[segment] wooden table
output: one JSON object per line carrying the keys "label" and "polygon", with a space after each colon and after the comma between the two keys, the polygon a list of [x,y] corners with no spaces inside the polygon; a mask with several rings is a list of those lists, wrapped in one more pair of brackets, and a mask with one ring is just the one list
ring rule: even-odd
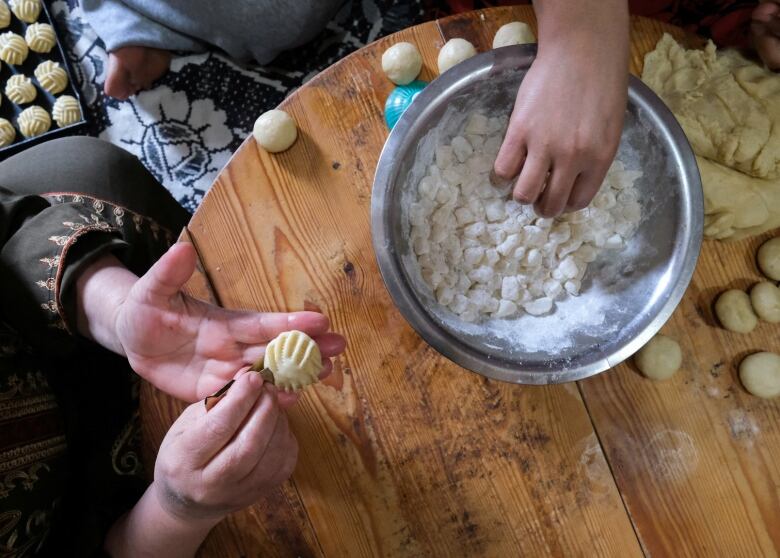
{"label": "wooden table", "polygon": [[[291,481],[251,508],[231,516],[212,532],[203,549],[203,556],[624,556],[776,556],[780,550],[780,401],[764,401],[746,394],[736,379],[737,364],[748,352],[780,346],[780,328],[763,323],[750,335],[733,334],[717,327],[712,310],[713,297],[725,287],[745,288],[760,279],[752,256],[764,237],[735,243],[705,242],[697,271],[682,303],[663,330],[681,343],[685,356],[684,367],[673,379],[658,384],[642,378],[630,363],[577,384],[531,387],[488,381],[444,359],[417,336],[395,308],[382,283],[370,244],[369,207],[373,172],[387,132],[382,118],[384,101],[393,87],[380,70],[380,55],[391,44],[404,39],[418,45],[425,61],[422,79],[434,79],[437,52],[446,39],[464,36],[484,52],[499,26],[516,18],[536,25],[531,7],[516,7],[475,12],[413,27],[360,50],[311,80],[282,104],[298,123],[300,136],[293,148],[281,155],[267,155],[248,139],[225,168],[192,220],[190,230],[201,256],[202,271],[190,282],[190,291],[228,307],[273,310],[319,309],[331,317],[334,329],[345,334],[351,344],[329,379],[307,391],[289,417],[300,444],[300,461]],[[143,396],[147,443],[154,450],[182,405],[147,388]],[[650,20],[633,19],[631,70],[640,74],[644,56],[666,30],[681,39],[682,31]]]}

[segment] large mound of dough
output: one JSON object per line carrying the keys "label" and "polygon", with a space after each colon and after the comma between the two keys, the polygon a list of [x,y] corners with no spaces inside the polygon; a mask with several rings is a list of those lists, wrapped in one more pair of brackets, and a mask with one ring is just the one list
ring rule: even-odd
{"label": "large mound of dough", "polygon": [[780,77],[748,60],[735,51],[717,52],[711,41],[704,50],[686,50],[665,33],[653,52],[647,54],[642,79],[666,102],[681,124],[697,156],[705,195],[705,236],[736,240],[780,226]]}

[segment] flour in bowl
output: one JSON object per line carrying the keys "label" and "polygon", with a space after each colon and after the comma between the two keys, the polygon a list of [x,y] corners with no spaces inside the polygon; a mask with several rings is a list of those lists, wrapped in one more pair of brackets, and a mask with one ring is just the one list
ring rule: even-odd
{"label": "flour in bowl", "polygon": [[551,219],[538,217],[531,206],[519,204],[510,198],[511,186],[497,187],[490,183],[489,176],[507,124],[507,118],[485,116],[478,112],[470,115],[460,132],[449,143],[436,146],[434,161],[418,184],[408,213],[411,246],[424,281],[432,290],[437,301],[464,321],[473,322],[486,318],[515,318],[524,313],[537,316],[551,313],[556,302],[568,296],[578,296],[586,268],[603,250],[621,250],[634,233],[641,218],[641,208],[634,182],[642,175],[641,171],[626,170],[620,160],[613,163],[598,194],[586,209]]}

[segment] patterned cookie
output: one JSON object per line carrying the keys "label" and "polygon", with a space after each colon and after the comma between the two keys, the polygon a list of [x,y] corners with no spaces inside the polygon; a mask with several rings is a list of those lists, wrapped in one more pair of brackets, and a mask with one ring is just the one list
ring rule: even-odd
{"label": "patterned cookie", "polygon": [[11,17],[10,11],[5,3],[1,0],[0,1],[0,29],[4,29],[10,25]]}
{"label": "patterned cookie", "polygon": [[75,97],[68,95],[63,95],[57,98],[53,106],[52,115],[58,126],[63,127],[73,124],[81,120],[81,112],[79,104]]}
{"label": "patterned cookie", "polygon": [[20,113],[17,119],[17,123],[20,131],[24,136],[28,138],[36,136],[46,132],[50,129],[51,123],[51,118],[46,110],[39,106],[33,105]]}
{"label": "patterned cookie", "polygon": [[37,92],[30,78],[21,74],[15,74],[8,78],[5,89],[6,96],[14,103],[19,104],[23,104],[31,102],[36,98]]}
{"label": "patterned cookie", "polygon": [[40,0],[10,0],[11,9],[18,19],[26,23],[33,23],[38,19],[41,9],[41,5]]}
{"label": "patterned cookie", "polygon": [[0,35],[0,59],[11,65],[18,65],[23,63],[27,57],[29,52],[28,46],[21,36],[9,31]]}
{"label": "patterned cookie", "polygon": [[65,89],[68,83],[68,78],[64,69],[60,67],[59,63],[48,60],[39,64],[34,71],[35,76],[42,88],[50,93],[55,94],[59,93]]}
{"label": "patterned cookie", "polygon": [[34,23],[28,26],[25,36],[25,39],[31,50],[38,53],[49,53],[56,43],[56,38],[54,30],[51,25],[44,23]]}
{"label": "patterned cookie", "polygon": [[0,147],[3,147],[9,145],[14,141],[16,136],[16,132],[12,124],[7,119],[0,118]]}

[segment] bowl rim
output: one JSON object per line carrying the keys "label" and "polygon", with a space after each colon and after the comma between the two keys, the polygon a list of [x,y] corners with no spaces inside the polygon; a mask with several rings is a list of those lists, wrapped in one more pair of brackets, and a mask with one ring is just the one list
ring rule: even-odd
{"label": "bowl rim", "polygon": [[460,366],[489,378],[513,383],[542,385],[580,380],[608,370],[630,357],[650,340],[668,320],[680,302],[692,278],[701,248],[703,229],[703,195],[700,176],[693,150],[676,118],[659,97],[637,77],[629,75],[628,102],[654,115],[656,123],[661,126],[660,133],[669,140],[666,144],[673,150],[670,156],[677,160],[676,168],[681,169],[682,187],[688,190],[688,211],[683,213],[682,228],[687,230],[687,240],[682,250],[683,263],[673,285],[665,293],[667,298],[655,315],[640,332],[609,354],[590,363],[560,371],[536,367],[518,369],[495,357],[482,353],[468,346],[437,324],[420,302],[404,275],[401,264],[391,240],[392,232],[385,210],[397,171],[397,153],[404,143],[404,139],[430,102],[472,83],[475,75],[485,77],[508,69],[527,70],[535,58],[537,45],[514,45],[480,53],[452,68],[434,80],[421,92],[400,118],[389,135],[378,160],[372,191],[371,206],[372,243],[382,279],[397,309],[417,333],[438,352]]}

